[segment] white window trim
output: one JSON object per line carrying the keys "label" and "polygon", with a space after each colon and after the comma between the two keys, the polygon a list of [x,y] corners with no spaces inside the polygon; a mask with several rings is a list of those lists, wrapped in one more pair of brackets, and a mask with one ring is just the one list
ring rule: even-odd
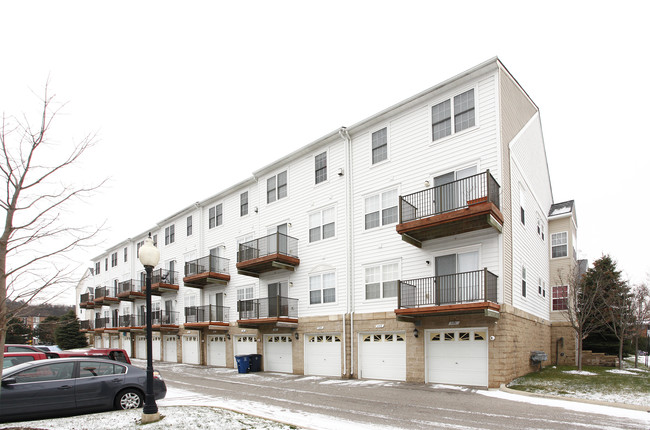
{"label": "white window trim", "polygon": [[[391,161],[391,128],[389,124],[385,124],[378,127],[369,130],[368,136],[369,144],[368,142],[369,152],[369,160],[370,168],[373,168],[382,165]],[[372,162],[372,134],[385,128],[386,128],[387,142],[387,155],[386,159],[375,163]]]}
{"label": "white window trim", "polygon": [[[308,304],[311,307],[333,306],[338,304],[338,281],[337,272],[333,269],[328,270],[323,270],[313,273],[309,273],[308,278],[308,283],[310,282],[311,277],[318,276],[321,278],[321,286],[320,290],[321,294],[321,302],[313,304],[311,302],[311,286],[312,285],[308,284]],[[332,302],[323,303],[323,290],[322,279],[323,275],[330,274],[330,273],[334,275],[334,282],[335,300]]]}
{"label": "white window trim", "polygon": [[[323,150],[315,151],[312,155],[310,159],[313,164],[314,169],[313,172],[313,178],[314,182],[312,186],[317,187],[330,182],[331,176],[330,151],[329,147]],[[326,163],[327,161],[326,169],[326,173],[327,177],[324,181],[317,183],[315,181],[315,157],[323,153],[327,154],[326,155]],[[288,198],[288,192],[287,195]]]}
{"label": "white window trim", "polygon": [[[396,184],[371,192],[369,192],[361,196],[362,213],[361,226],[361,233],[364,234],[392,228],[399,223],[399,197],[401,194],[401,184]],[[391,224],[383,225],[380,224],[379,226],[368,229],[365,228],[365,202],[366,198],[376,195],[380,195],[386,192],[392,190],[396,190],[398,199],[396,202],[396,205],[398,209],[398,218],[396,222]],[[381,201],[380,203],[380,222],[381,220]]]}
{"label": "white window trim", "polygon": [[[560,231],[552,233],[551,234],[549,252],[549,257],[553,260],[559,260],[569,258],[571,255],[570,256],[569,236],[569,232],[565,230],[566,231]],[[563,234],[561,233],[566,233],[567,237],[566,244],[567,254],[566,256],[558,257],[553,257],[553,236],[557,234]]]}
{"label": "white window trim", "polygon": [[474,245],[470,245],[436,251],[431,254],[432,259],[431,262],[431,269],[432,275],[430,276],[435,276],[435,258],[441,256],[453,254],[460,254],[477,251],[478,253],[478,258],[479,266],[478,270],[483,270],[482,249],[482,244],[478,244]]}
{"label": "white window trim", "polygon": [[433,178],[444,175],[453,172],[456,174],[459,171],[467,169],[476,166],[477,174],[486,173],[481,168],[481,160],[477,159],[466,163],[454,165],[431,173],[430,176],[430,183],[433,188]]}
{"label": "white window trim", "polygon": [[[172,223],[164,228],[164,241],[165,241],[164,245],[167,246],[174,244],[176,242],[176,238],[175,223]],[[168,236],[170,239],[171,237],[171,230],[173,226],[173,240],[172,240],[167,243]],[[167,234],[168,230],[170,233],[169,237]]]}
{"label": "white window trim", "polygon": [[[208,230],[212,230],[217,229],[225,224],[225,205],[224,201],[221,201],[207,207],[207,214],[206,218],[207,222]],[[214,209],[215,211],[215,225],[212,227],[210,227],[210,209]],[[216,208],[221,204],[221,220],[222,218],[221,224],[217,224],[217,219]]]}
{"label": "white window trim", "polygon": [[362,270],[361,274],[362,278],[362,292],[363,302],[372,303],[391,300],[397,300],[399,295],[399,284],[398,287],[397,294],[395,297],[391,297],[383,298],[383,291],[382,287],[383,279],[381,279],[380,284],[380,289],[381,297],[373,299],[366,299],[366,269],[379,266],[380,268],[380,275],[381,273],[381,269],[383,265],[397,264],[398,266],[397,273],[398,271],[397,278],[398,281],[402,279],[402,259],[392,259],[390,260],[385,260],[376,262],[368,263],[361,265]]}
{"label": "white window trim", "polygon": [[[245,190],[238,193],[238,207],[239,219],[244,218],[249,216],[253,207],[251,204],[251,194],[250,190]],[[244,215],[241,214],[241,195],[245,193],[247,193],[247,213]]]}
{"label": "white window trim", "polygon": [[[312,210],[307,213],[307,246],[312,246],[324,242],[337,239],[337,226],[338,222],[337,213],[337,205],[328,205]],[[322,237],[322,226],[323,228],[322,219],[322,212],[329,209],[334,209],[334,236],[324,239]],[[321,239],[313,242],[310,241],[309,232],[311,228],[309,222],[310,216],[315,213],[321,213],[321,225],[320,223],[321,231]]]}
{"label": "white window trim", "polygon": [[[263,200],[266,205],[272,205],[281,201],[287,201],[290,197],[290,171],[289,167],[283,169],[279,169],[272,174],[267,175],[263,180],[263,188],[264,192],[263,196]],[[288,173],[287,174],[287,192],[285,197],[281,198],[277,198],[277,187],[278,189],[277,177],[279,174],[284,172]],[[276,177],[276,186],[275,191],[276,195],[276,199],[272,202],[268,202],[268,185],[267,181],[272,177]],[[250,212],[250,198],[249,200],[249,214]]]}
{"label": "white window trim", "polygon": [[[427,109],[429,146],[433,146],[447,141],[457,136],[480,129],[480,113],[478,99],[478,83],[472,86],[466,86],[456,90],[452,94],[445,97],[439,97],[427,105]],[[475,114],[475,125],[459,132],[455,132],[453,126],[454,125],[453,98],[470,90],[474,88],[474,96],[475,104],[474,108]],[[433,107],[447,100],[451,100],[451,105],[452,133],[448,136],[446,136],[435,141],[433,139],[433,128],[431,111]]]}

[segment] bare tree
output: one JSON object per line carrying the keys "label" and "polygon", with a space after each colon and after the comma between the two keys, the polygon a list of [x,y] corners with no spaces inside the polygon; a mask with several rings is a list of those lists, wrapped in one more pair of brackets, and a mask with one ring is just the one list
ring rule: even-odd
{"label": "bare tree", "polygon": [[639,350],[638,345],[639,335],[646,327],[650,318],[650,289],[647,284],[640,284],[635,287],[634,292],[632,313],[633,311],[633,337],[635,341],[635,368],[638,367],[638,352]]}
{"label": "bare tree", "polygon": [[587,287],[583,279],[583,275],[576,263],[567,274],[563,271],[558,271],[558,279],[560,283],[568,286],[568,304],[565,316],[575,331],[578,343],[577,350],[577,362],[578,370],[582,370],[582,350],[583,340],[592,332],[600,326],[597,316],[597,302],[599,295],[600,284],[593,285]]}
{"label": "bare tree", "polygon": [[82,246],[90,245],[101,227],[71,226],[65,222],[65,213],[71,205],[89,196],[105,182],[93,185],[78,185],[66,179],[70,169],[95,142],[95,135],[88,135],[67,149],[51,136],[53,122],[63,105],[56,107],[53,96],[48,93],[48,84],[46,83],[38,114],[38,119],[30,122],[25,114],[19,118],[3,115],[0,131],[0,175],[6,182],[0,195],[0,206],[5,212],[4,228],[0,237],[0,366],[3,362],[7,321],[21,309],[8,310],[7,300],[21,301],[25,307],[38,295],[51,287],[62,286],[73,281],[77,267],[71,258],[71,252]]}

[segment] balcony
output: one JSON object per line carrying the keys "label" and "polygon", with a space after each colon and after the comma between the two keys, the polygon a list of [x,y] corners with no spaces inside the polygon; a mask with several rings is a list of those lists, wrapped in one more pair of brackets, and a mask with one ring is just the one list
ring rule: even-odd
{"label": "balcony", "polygon": [[[167,292],[178,292],[179,288],[179,277],[178,272],[164,269],[157,269],[152,272],[152,279],[151,294],[159,296]],[[142,280],[142,291],[145,291],[146,286]]]}
{"label": "balcony", "polygon": [[93,299],[94,299],[94,295],[89,293],[85,293],[80,295],[79,307],[81,308],[88,309],[92,309],[94,308],[94,304]]}
{"label": "balcony", "polygon": [[487,270],[487,269],[439,276],[400,281],[398,287],[398,309],[394,310],[398,317],[431,316],[445,314],[474,313],[481,312],[489,316],[497,316],[490,311],[499,311],[500,307],[497,303],[497,276]]}
{"label": "balcony", "polygon": [[94,330],[97,331],[103,331],[108,328],[112,328],[111,319],[110,317],[106,317],[102,318],[95,318],[94,323]]}
{"label": "balcony", "polygon": [[243,300],[238,300],[237,305],[239,315],[238,324],[241,327],[256,327],[267,324],[274,324],[279,327],[297,327],[298,319],[298,299],[276,296],[277,297]]}
{"label": "balcony", "polygon": [[229,307],[210,305],[198,306],[185,307],[185,328],[202,328],[206,327],[214,329],[226,329],[229,325]]}
{"label": "balcony", "polygon": [[209,255],[192,261],[186,262],[184,268],[185,277],[183,279],[184,285],[188,287],[202,288],[206,286],[215,285],[225,285],[230,281],[229,268],[229,260],[224,258],[218,257],[213,255]]}
{"label": "balcony", "polygon": [[80,331],[84,332],[93,331],[94,329],[94,320],[80,320]]}
{"label": "balcony", "polygon": [[281,269],[292,271],[299,265],[300,261],[297,255],[298,245],[298,239],[286,235],[281,233],[274,233],[267,236],[240,244],[237,254],[237,265],[238,273],[249,276],[258,277],[265,272]]}
{"label": "balcony", "polygon": [[93,302],[95,308],[100,308],[104,305],[107,305],[119,303],[116,293],[113,288],[105,287],[95,287],[95,293]]}
{"label": "balcony", "polygon": [[118,283],[118,289],[117,296],[119,300],[126,301],[134,301],[140,299],[144,300],[146,297],[145,293],[142,290],[142,286],[140,281],[136,280],[129,280]]}
{"label": "balcony", "polygon": [[133,329],[139,329],[145,326],[144,317],[139,315],[130,314],[128,315],[123,315],[119,316],[119,323],[118,323],[120,331],[127,331]]}
{"label": "balcony", "polygon": [[158,331],[169,329],[178,329],[179,317],[178,312],[157,310],[151,312],[152,322],[152,329]]}
{"label": "balcony", "polygon": [[404,196],[400,196],[399,207],[399,223],[396,228],[403,240],[417,247],[421,247],[423,241],[489,228],[493,228],[497,231],[501,232],[504,219],[500,211],[499,185],[488,171],[482,173]]}

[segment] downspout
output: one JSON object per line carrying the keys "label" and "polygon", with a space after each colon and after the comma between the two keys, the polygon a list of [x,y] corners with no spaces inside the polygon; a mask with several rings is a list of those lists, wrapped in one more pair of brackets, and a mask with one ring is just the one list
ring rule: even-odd
{"label": "downspout", "polygon": [[[346,127],[341,127],[338,134],[346,141],[345,156],[345,169],[344,173],[345,177],[346,191],[345,195],[346,203],[346,245],[347,251],[346,266],[347,284],[346,307],[346,313],[350,314],[351,327],[350,332],[350,364],[350,377],[352,377],[354,372],[354,274],[354,257],[353,216],[354,212],[352,180],[352,157],[351,138]],[[347,373],[345,368],[347,363],[347,358],[344,365],[344,375]],[[346,338],[345,327],[345,316],[344,319],[344,339]],[[346,351],[344,343],[344,352]]]}

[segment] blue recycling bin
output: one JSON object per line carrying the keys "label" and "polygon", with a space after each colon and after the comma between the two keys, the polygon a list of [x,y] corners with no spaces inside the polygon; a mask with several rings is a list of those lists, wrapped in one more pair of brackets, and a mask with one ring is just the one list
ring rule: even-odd
{"label": "blue recycling bin", "polygon": [[238,373],[242,374],[244,373],[248,373],[250,369],[250,355],[236,355],[236,359],[238,371]]}
{"label": "blue recycling bin", "polygon": [[253,372],[260,372],[261,370],[261,363],[262,355],[260,354],[252,354],[248,357],[250,357],[250,371]]}

